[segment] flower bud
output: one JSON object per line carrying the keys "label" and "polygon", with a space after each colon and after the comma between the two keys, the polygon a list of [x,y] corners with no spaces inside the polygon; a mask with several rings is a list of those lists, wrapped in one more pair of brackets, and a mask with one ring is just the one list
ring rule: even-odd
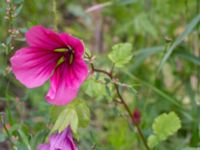
{"label": "flower bud", "polygon": [[141,118],[141,114],[138,108],[135,108],[132,115],[133,122],[136,124],[140,124]]}

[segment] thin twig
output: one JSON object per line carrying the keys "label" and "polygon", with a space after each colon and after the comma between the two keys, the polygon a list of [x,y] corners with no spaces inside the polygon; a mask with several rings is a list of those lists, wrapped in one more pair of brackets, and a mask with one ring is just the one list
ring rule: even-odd
{"label": "thin twig", "polygon": [[[150,150],[150,148],[148,146],[144,136],[140,127],[139,124],[136,123],[132,117],[132,113],[130,109],[124,99],[120,93],[119,89],[119,85],[115,82],[113,82],[113,83],[115,87],[115,89],[117,93],[117,95],[121,103],[122,104],[129,115],[131,119],[132,120],[134,125],[135,125],[139,135],[141,138],[146,149],[146,150]],[[112,80],[116,79],[117,78],[113,77],[113,71],[114,65],[112,68],[110,72],[108,72],[104,70],[95,68],[93,63],[90,63],[90,65],[93,73],[94,72],[98,72],[102,73],[106,75]],[[89,59],[93,56],[87,58],[89,58]]]}

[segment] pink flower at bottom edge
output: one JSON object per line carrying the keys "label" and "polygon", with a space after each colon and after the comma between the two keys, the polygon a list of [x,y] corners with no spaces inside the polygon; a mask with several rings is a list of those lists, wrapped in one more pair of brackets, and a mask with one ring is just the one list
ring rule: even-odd
{"label": "pink flower at bottom edge", "polygon": [[84,45],[82,41],[68,34],[64,33],[56,33],[39,25],[33,27],[26,32],[26,40],[28,44],[28,47],[19,49],[10,60],[11,62],[12,70],[17,79],[28,88],[34,88],[43,85],[50,77],[50,88],[46,96],[46,100],[50,103],[56,105],[64,105],[68,103],[76,97],[78,90],[80,86],[87,77],[88,73],[88,68],[82,57],[84,53]]}
{"label": "pink flower at bottom edge", "polygon": [[78,150],[78,149],[75,143],[74,143],[70,127],[67,127],[65,130],[60,133],[56,133],[51,135],[49,139],[50,142],[49,143],[39,144],[37,148],[37,150]]}

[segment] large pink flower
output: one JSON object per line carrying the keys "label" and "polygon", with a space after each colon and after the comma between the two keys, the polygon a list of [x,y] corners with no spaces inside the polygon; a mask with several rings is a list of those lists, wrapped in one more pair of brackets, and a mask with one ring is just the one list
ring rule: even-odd
{"label": "large pink flower", "polygon": [[49,143],[39,144],[37,148],[37,150],[78,150],[78,149],[75,143],[74,143],[70,127],[67,127],[65,130],[60,133],[56,133],[50,136],[49,141]]}
{"label": "large pink flower", "polygon": [[68,103],[76,97],[78,90],[80,86],[86,78],[88,74],[88,69],[86,64],[83,59],[84,49],[84,45],[82,41],[68,34],[64,33],[56,33],[52,31],[41,26],[35,26],[26,32],[26,40],[29,46],[28,47],[19,49],[11,59],[12,69],[17,79],[28,88],[34,88],[43,85],[50,77],[50,88],[46,96],[46,99],[49,103],[57,105],[63,105]]}

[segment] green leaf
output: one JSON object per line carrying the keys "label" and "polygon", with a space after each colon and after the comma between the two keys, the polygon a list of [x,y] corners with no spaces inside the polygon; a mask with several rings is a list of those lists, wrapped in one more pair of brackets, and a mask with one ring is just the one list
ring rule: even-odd
{"label": "green leaf", "polygon": [[121,43],[117,44],[112,47],[112,51],[108,56],[110,60],[114,63],[116,67],[122,67],[130,61],[133,55],[132,52],[132,45],[129,43]]}
{"label": "green leaf", "polygon": [[106,92],[105,91],[104,85],[101,83],[100,83],[96,80],[92,78],[89,78],[84,84],[82,87],[84,92],[89,96],[92,97],[99,97],[105,95]]}
{"label": "green leaf", "polygon": [[15,4],[19,4],[24,2],[24,0],[15,0],[13,1]]}
{"label": "green leaf", "polygon": [[176,55],[190,62],[199,66],[200,66],[200,57],[196,57],[196,56],[184,51],[180,51],[182,52],[177,52]]}
{"label": "green leaf", "polygon": [[200,150],[200,146],[199,148],[195,148],[190,147],[182,149],[183,150]]}
{"label": "green leaf", "polygon": [[38,144],[43,142],[44,141],[46,136],[47,136],[48,132],[48,130],[44,130],[37,132],[37,134],[36,134],[32,137],[30,142],[31,144],[32,149],[35,150]]}
{"label": "green leaf", "polygon": [[85,50],[85,54],[87,54],[90,58],[91,56],[91,50],[90,52],[89,48],[86,47]]}
{"label": "green leaf", "polygon": [[15,14],[18,15],[21,11],[23,7],[22,3],[15,11]]}
{"label": "green leaf", "polygon": [[158,53],[163,51],[164,50],[164,46],[155,46],[157,47],[144,48],[140,49],[138,53],[135,57],[134,62],[135,62],[132,67],[132,70],[136,70],[145,60],[146,59],[151,56]]}
{"label": "green leaf", "polygon": [[159,140],[157,136],[153,135],[150,135],[148,138],[148,144],[150,147],[154,147],[159,144]]}
{"label": "green leaf", "polygon": [[200,20],[200,14],[198,14],[187,26],[184,32],[179,36],[177,38],[173,44],[171,46],[164,56],[160,63],[159,70],[161,70],[164,64],[170,56],[174,49],[183,41],[186,36],[188,36],[189,32],[190,34],[194,28],[198,23]]}
{"label": "green leaf", "polygon": [[166,100],[172,103],[182,109],[181,103],[180,105],[177,101],[177,100],[172,97],[170,97],[172,96],[168,94],[163,91],[150,83],[146,82],[146,81],[132,75],[130,72],[126,71],[125,74],[129,77],[134,80],[137,80],[153,91],[160,96],[164,98],[164,100]]}
{"label": "green leaf", "polygon": [[149,147],[153,148],[154,147],[160,142],[165,140],[171,135],[172,135],[181,128],[181,123],[179,117],[173,112],[171,112],[167,114],[165,113],[159,116],[154,120],[153,127],[153,135],[150,135],[148,139],[148,143]]}
{"label": "green leaf", "polygon": [[19,129],[18,132],[19,134],[22,139],[22,140],[26,146],[28,150],[32,150],[30,145],[29,142],[28,138],[24,132],[22,131],[24,130]]}
{"label": "green leaf", "polygon": [[6,136],[5,135],[1,133],[0,136],[0,143],[6,140]]}
{"label": "green leaf", "polygon": [[62,132],[69,124],[72,130],[75,134],[77,133],[78,125],[78,120],[77,111],[76,113],[75,109],[67,107],[66,109],[65,109],[59,114],[58,119],[57,119],[55,124],[51,131],[51,133],[55,131]]}
{"label": "green leaf", "polygon": [[[66,106],[58,107],[53,107],[52,110],[51,114],[54,116],[58,116],[57,120],[56,121],[54,126],[51,131],[51,133],[55,131],[61,132],[62,131],[63,131],[69,124],[72,129],[73,133],[77,134],[78,125],[80,127],[87,127],[89,123],[90,119],[90,111],[88,107],[84,101],[80,100],[75,100]],[[60,112],[59,115],[58,114],[58,112]]]}
{"label": "green leaf", "polygon": [[90,119],[90,111],[88,107],[84,101],[82,100],[75,100],[69,104],[69,107],[71,107],[75,109],[78,116],[78,126],[81,127],[87,127],[89,123]]}

